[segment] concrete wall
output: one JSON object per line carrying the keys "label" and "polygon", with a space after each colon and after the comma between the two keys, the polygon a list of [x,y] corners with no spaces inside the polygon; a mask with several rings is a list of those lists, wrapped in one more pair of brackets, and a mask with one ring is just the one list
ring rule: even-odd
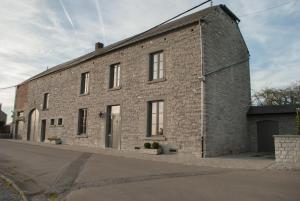
{"label": "concrete wall", "polygon": [[288,135],[295,134],[296,132],[296,127],[295,114],[275,114],[271,115],[261,115],[249,116],[248,119],[248,132],[250,136],[251,150],[251,151],[255,152],[259,151],[258,150],[257,144],[258,146],[257,137],[257,122],[268,120],[270,120],[278,122],[279,128],[279,134],[282,135]]}
{"label": "concrete wall", "polygon": [[249,150],[249,137],[247,134],[247,112],[250,105],[250,78],[248,57],[249,57],[247,48],[236,22],[229,17],[224,11],[216,7],[216,13],[207,17],[202,20],[203,49],[204,61],[203,67],[205,76],[205,101],[204,105],[205,111],[206,135],[204,136],[205,150],[205,156],[214,156],[233,153],[244,152]]}
{"label": "concrete wall", "polygon": [[[25,113],[25,120],[22,138],[26,139],[27,124],[29,112],[35,108],[39,110],[39,119],[47,119],[46,137],[57,136],[62,138],[64,143],[98,147],[105,147],[105,119],[98,118],[100,112],[105,113],[108,105],[121,104],[121,149],[132,149],[136,146],[142,146],[146,139],[147,117],[147,101],[164,99],[165,103],[164,137],[159,139],[162,144],[175,148],[180,152],[201,154],[200,133],[201,122],[200,117],[201,108],[200,107],[201,93],[199,77],[201,72],[199,25],[195,24],[179,30],[147,40],[126,48],[113,52],[81,64],[69,69],[28,82],[27,101],[23,109]],[[166,79],[159,82],[148,82],[149,54],[163,49],[165,59]],[[109,74],[109,65],[121,62],[121,88],[117,90],[108,90]],[[87,135],[77,137],[78,112],[79,108],[88,108],[87,127]],[[79,94],[80,88],[80,75],[85,72],[90,72],[90,85],[89,94],[83,96]],[[42,111],[43,93],[49,93],[49,110]],[[57,126],[57,121],[59,117],[63,118],[64,126]],[[48,125],[53,117],[56,122],[56,126]]]}
{"label": "concrete wall", "polygon": [[275,146],[275,152],[276,162],[293,163],[300,163],[300,135],[276,135],[274,136]]}

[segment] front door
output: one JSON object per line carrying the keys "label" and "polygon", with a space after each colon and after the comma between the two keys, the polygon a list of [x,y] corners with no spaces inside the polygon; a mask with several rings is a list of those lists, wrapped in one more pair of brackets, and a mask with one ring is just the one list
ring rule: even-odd
{"label": "front door", "polygon": [[263,121],[257,122],[257,138],[258,152],[274,152],[274,142],[273,135],[278,135],[279,133],[279,128],[278,123],[277,121],[265,120],[267,121]]}
{"label": "front door", "polygon": [[46,129],[46,120],[42,120],[41,125],[41,130],[40,141],[43,142],[45,141]]}
{"label": "front door", "polygon": [[37,109],[35,109],[31,111],[29,115],[28,124],[27,140],[29,141],[29,140],[33,141],[37,141],[38,130],[39,124],[39,113]]}
{"label": "front door", "polygon": [[120,111],[120,106],[118,105],[114,106],[108,106],[107,119],[107,130],[106,143],[106,147],[108,147],[116,149],[120,149],[121,140],[120,135],[121,118]]}

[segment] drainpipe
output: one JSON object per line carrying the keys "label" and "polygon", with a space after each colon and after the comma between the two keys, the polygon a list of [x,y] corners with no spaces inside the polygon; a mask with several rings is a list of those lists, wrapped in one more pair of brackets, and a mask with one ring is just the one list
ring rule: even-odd
{"label": "drainpipe", "polygon": [[205,99],[205,79],[204,74],[203,49],[203,38],[202,29],[203,19],[201,19],[199,20],[200,34],[200,41],[201,59],[201,75],[199,78],[201,82],[201,107],[201,114],[200,112],[201,118],[201,128],[200,132],[201,142],[201,157],[204,158],[205,156],[205,148],[204,150],[205,142],[205,120],[204,122],[205,114],[205,103],[204,105]]}

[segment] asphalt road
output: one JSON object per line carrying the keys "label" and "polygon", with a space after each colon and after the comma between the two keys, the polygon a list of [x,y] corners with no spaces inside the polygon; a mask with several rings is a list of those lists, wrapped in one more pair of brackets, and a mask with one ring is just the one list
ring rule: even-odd
{"label": "asphalt road", "polygon": [[43,201],[50,197],[57,200],[78,201],[133,201],[137,200],[150,201],[181,201],[186,200],[193,201],[230,200],[257,201],[261,200],[266,201],[300,201],[300,171],[251,170],[229,169],[180,165],[121,157],[64,150],[40,146],[11,142],[0,139],[0,172],[14,180],[20,188],[24,190],[29,199],[35,201]]}

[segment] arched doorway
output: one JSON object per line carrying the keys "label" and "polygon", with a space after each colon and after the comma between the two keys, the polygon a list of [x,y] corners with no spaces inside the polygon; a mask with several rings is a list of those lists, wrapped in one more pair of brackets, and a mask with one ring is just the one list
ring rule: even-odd
{"label": "arched doorway", "polygon": [[39,118],[39,113],[37,109],[33,109],[29,114],[28,119],[28,125],[27,140],[30,141],[30,140],[33,141],[37,141],[38,137]]}
{"label": "arched doorway", "polygon": [[274,152],[274,142],[273,135],[278,135],[279,133],[279,125],[277,121],[267,120],[263,120],[265,121],[261,121],[257,122],[257,138],[258,152]]}

